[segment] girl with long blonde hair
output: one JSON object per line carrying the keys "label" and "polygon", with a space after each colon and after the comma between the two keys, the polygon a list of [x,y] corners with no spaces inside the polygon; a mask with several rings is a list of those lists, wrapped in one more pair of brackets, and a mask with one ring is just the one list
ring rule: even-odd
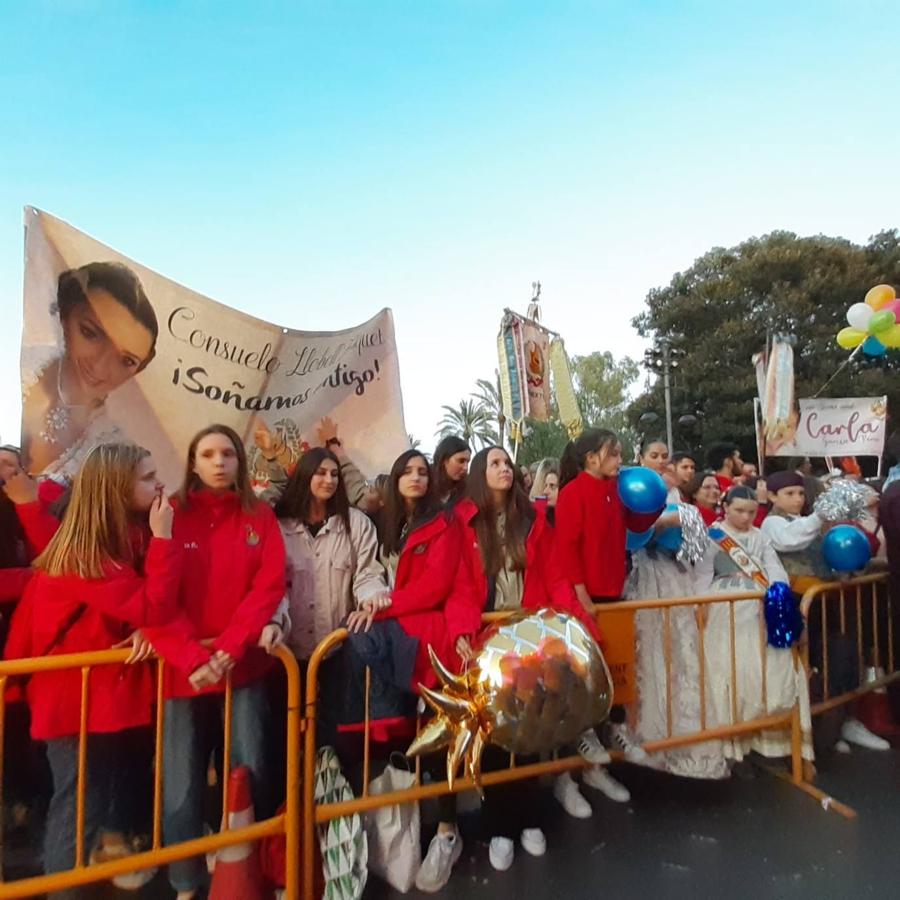
{"label": "girl with long blonde hair", "polygon": [[[94,447],[76,478],[65,519],[45,550],[34,562],[35,574],[14,617],[5,655],[14,658],[105,650],[114,646],[135,645],[127,662],[141,662],[151,650],[136,629],[163,624],[175,614],[182,555],[172,538],[173,511],[157,478],[154,462],[148,451],[130,444],[111,444]],[[85,838],[88,852],[100,838],[101,846],[91,857],[99,861],[131,852],[125,836],[134,829],[135,790],[127,752],[137,732],[150,725],[153,684],[148,667],[122,664],[92,668],[89,680]],[[44,863],[47,873],[70,869],[75,862],[75,814],[81,706],[81,674],[77,669],[34,674],[28,686],[33,738],[45,741],[53,779],[53,792],[46,824]]]}

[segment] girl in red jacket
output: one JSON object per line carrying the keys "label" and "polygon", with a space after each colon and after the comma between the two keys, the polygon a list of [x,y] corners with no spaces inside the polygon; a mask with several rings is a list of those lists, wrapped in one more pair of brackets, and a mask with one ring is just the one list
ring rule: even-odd
{"label": "girl in red jacket", "polygon": [[[178,625],[153,633],[151,642],[167,661],[164,751],[164,837],[167,845],[202,836],[207,764],[222,722],[225,674],[231,672],[233,703],[231,765],[249,767],[252,774],[254,799],[263,812],[269,812],[263,743],[268,719],[264,679],[270,661],[258,643],[270,647],[282,637],[282,629],[272,621],[285,593],[285,553],[283,539],[271,507],[253,497],[244,449],[238,435],[229,427],[215,424],[199,432],[190,443],[184,484],[175,502],[174,540],[184,549],[185,563],[179,596]],[[195,858],[169,865],[170,880],[180,900],[196,896],[205,878],[205,861]],[[200,643],[205,637],[214,639],[210,650]]]}
{"label": "girl in red jacket", "polygon": [[[504,449],[496,445],[479,451],[472,460],[466,487],[466,497],[456,506],[455,514],[463,529],[462,573],[446,611],[448,635],[463,662],[472,659],[474,637],[480,630],[483,612],[551,607],[579,618],[597,638],[596,623],[577,599],[571,584],[564,578],[554,552],[554,535],[546,517],[546,504],[533,506],[515,474],[513,463]],[[496,869],[505,870],[512,864],[515,839],[520,837],[523,848],[532,855],[544,855],[547,840],[535,821],[539,805],[536,782],[528,781],[487,789],[483,810],[487,831],[491,836],[489,860]],[[506,766],[504,754],[489,747],[485,759],[487,767]],[[596,734],[589,732],[596,744]]]}
{"label": "girl in red jacket", "polygon": [[[428,654],[429,644],[442,660],[449,661],[452,651],[448,638],[443,610],[456,581],[461,549],[461,530],[451,514],[444,511],[434,492],[432,469],[420,451],[410,450],[398,457],[391,469],[379,522],[379,555],[386,570],[390,592],[387,608],[379,608],[383,602],[378,598],[362,607],[380,619],[395,619],[406,634],[418,639],[411,691],[420,683],[433,687],[437,682]],[[456,826],[455,796],[440,798],[440,826],[418,873],[415,885],[421,890],[431,892],[438,890],[445,884],[462,850],[462,842]]]}
{"label": "girl in red jacket", "polygon": [[392,467],[379,527],[379,556],[386,570],[390,592],[389,606],[379,609],[385,601],[362,605],[376,612],[378,619],[396,619],[406,634],[418,639],[419,643],[410,690],[415,690],[419,682],[433,688],[438,683],[427,652],[430,644],[441,659],[448,659],[450,648],[447,638],[443,609],[455,582],[460,552],[460,532],[451,515],[445,513],[432,491],[432,471],[425,457],[418,451],[411,450],[401,454]]}
{"label": "girl in red jacket", "polygon": [[[562,456],[560,470],[560,492],[556,510],[557,550],[562,571],[585,609],[590,613],[594,603],[614,602],[621,599],[627,572],[626,540],[627,530],[642,532],[652,527],[659,514],[636,514],[625,507],[618,493],[618,476],[622,463],[622,448],[615,434],[609,430],[589,428],[575,440],[568,443]],[[614,780],[602,765],[601,754],[595,747],[578,748],[584,757],[595,763],[584,775],[584,782],[617,802],[626,802],[631,798],[626,788]],[[624,724],[624,708],[616,706],[611,716],[617,729]],[[574,802],[571,807],[560,797],[568,812],[576,816]]]}
{"label": "girl in red jacket", "polygon": [[[70,506],[59,530],[35,562],[35,574],[14,617],[7,647],[7,657],[17,658],[102,650],[130,641],[133,630],[166,622],[174,614],[181,567],[181,550],[171,538],[173,514],[159,484],[149,452],[130,444],[101,445],[90,452],[74,483]],[[131,807],[137,800],[123,748],[132,746],[133,730],[150,724],[154,681],[145,666],[113,665],[91,670],[89,689],[85,841],[89,850],[104,828],[106,857],[127,853],[122,834],[132,830]],[[34,739],[45,740],[53,778],[53,794],[46,822],[44,865],[47,873],[70,869],[75,863],[75,798],[77,779],[81,692],[81,672],[67,670],[35,674],[27,685]],[[149,513],[150,538],[141,576],[135,537]],[[149,646],[138,638],[129,662],[138,662],[149,655]]]}

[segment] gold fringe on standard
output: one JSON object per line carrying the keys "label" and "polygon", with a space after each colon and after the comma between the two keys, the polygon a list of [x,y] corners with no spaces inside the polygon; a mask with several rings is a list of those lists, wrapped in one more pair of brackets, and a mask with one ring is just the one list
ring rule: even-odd
{"label": "gold fringe on standard", "polygon": [[554,381],[557,404],[561,423],[566,427],[569,437],[574,440],[583,432],[584,424],[575,393],[568,360],[563,339],[559,337],[554,337],[550,344],[550,364]]}

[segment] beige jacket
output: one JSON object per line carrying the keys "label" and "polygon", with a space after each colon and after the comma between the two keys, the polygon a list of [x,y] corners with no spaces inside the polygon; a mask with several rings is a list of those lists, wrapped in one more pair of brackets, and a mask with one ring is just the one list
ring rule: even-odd
{"label": "beige jacket", "polygon": [[350,508],[350,534],[339,516],[331,516],[315,537],[298,520],[282,520],[280,524],[287,551],[287,592],[291,625],[287,643],[300,660],[308,659],[319,642],[332,631],[339,627],[341,620],[356,606],[387,591],[383,568],[377,559],[377,540],[374,526],[365,514],[354,508]]}

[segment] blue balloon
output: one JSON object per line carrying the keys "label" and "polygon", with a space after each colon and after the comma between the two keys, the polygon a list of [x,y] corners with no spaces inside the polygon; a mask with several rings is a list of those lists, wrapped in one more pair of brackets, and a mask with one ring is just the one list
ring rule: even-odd
{"label": "blue balloon", "polygon": [[[655,533],[655,541],[656,545],[672,552],[677,552],[681,546],[683,538],[682,530],[680,526],[677,526],[664,529]],[[664,512],[668,513],[678,510],[677,504],[669,503],[666,507]]]}
{"label": "blue balloon", "polygon": [[871,559],[871,548],[868,538],[860,529],[852,525],[843,524],[832,527],[825,535],[822,547],[825,560],[832,569],[838,572],[851,572],[863,569]]}
{"label": "blue balloon", "polygon": [[872,357],[878,357],[884,355],[886,352],[886,347],[877,337],[870,335],[865,341],[862,346],[863,353]]}
{"label": "blue balloon", "polygon": [[665,506],[667,493],[667,489],[663,480],[660,475],[650,469],[643,467],[629,467],[621,470],[618,479],[618,491],[623,504],[630,510],[636,513],[645,514],[657,512]]}
{"label": "blue balloon", "polygon": [[644,532],[640,533],[627,530],[626,539],[626,549],[631,552],[635,552],[646,546],[650,542],[654,535],[652,528]]}

